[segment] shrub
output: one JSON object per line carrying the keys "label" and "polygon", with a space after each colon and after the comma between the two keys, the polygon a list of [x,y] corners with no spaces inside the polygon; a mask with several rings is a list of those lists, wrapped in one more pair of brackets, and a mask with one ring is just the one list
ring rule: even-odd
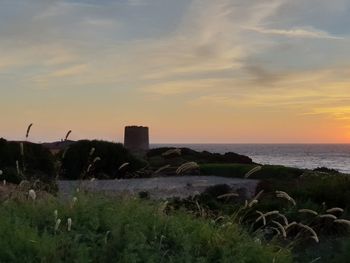
{"label": "shrub", "polygon": [[201,164],[200,167],[201,174],[206,175],[210,175],[228,177],[236,177],[243,178],[246,173],[251,170],[254,166],[255,165],[247,164],[238,164],[234,163],[226,164],[211,163],[209,164]]}
{"label": "shrub", "polygon": [[[255,164],[250,164],[230,163],[226,164],[218,163],[209,163],[205,164],[201,164],[200,167],[201,173],[205,175],[211,175],[229,177],[234,177],[243,178],[247,172],[248,172],[257,165]],[[295,168],[276,165],[263,165],[261,170],[257,171],[248,178],[255,179],[270,179],[287,180],[299,178],[303,174],[304,170],[302,169]]]}
{"label": "shrub", "polygon": [[[117,178],[124,177],[127,172],[133,172],[145,166],[146,165],[145,161],[140,160],[128,152],[122,144],[93,140],[94,141],[83,140],[75,143],[65,150],[61,151],[61,156],[64,154],[62,161],[62,176],[66,179],[80,179],[88,177],[94,177],[100,179]],[[120,165],[127,163],[130,163],[125,169],[119,170]],[[93,164],[93,161],[97,156],[101,159]],[[90,152],[94,147],[95,150],[91,156]],[[90,169],[87,168],[91,165]]]}
{"label": "shrub", "polygon": [[[3,139],[0,139],[0,167],[4,172],[2,178],[7,180],[8,182],[17,183],[23,179],[30,180],[40,179],[41,181],[48,182],[52,181],[54,179],[55,173],[54,159],[50,152],[40,144],[36,144],[27,142],[23,142],[24,155],[21,154],[21,150],[20,143],[18,142],[7,141]],[[22,175],[18,174],[16,166],[17,160],[19,165]]]}
{"label": "shrub", "polygon": [[161,156],[165,163],[169,162],[169,159],[180,159],[185,162],[193,161],[199,163],[243,163],[250,164],[252,163],[252,159],[246,156],[230,152],[223,154],[216,153],[212,153],[205,151],[200,152],[187,148],[181,148],[181,156],[176,155],[164,156],[163,158],[162,154],[170,150],[176,148],[168,147],[163,147],[161,148],[151,149],[147,154],[147,158],[152,159],[152,157],[157,157]]}
{"label": "shrub", "polygon": [[347,175],[336,175],[330,176],[328,175],[320,176],[316,174],[302,177],[298,182],[297,187],[291,189],[291,193],[299,198],[303,200],[311,200],[319,204],[325,202],[326,205],[331,206],[339,206],[344,208],[349,207],[350,203],[350,194],[349,190],[350,186],[350,177]]}
{"label": "shrub", "polygon": [[312,171],[318,172],[332,174],[339,174],[340,172],[338,170],[325,167],[319,167],[317,168],[316,168]]}
{"label": "shrub", "polygon": [[283,181],[300,178],[299,177],[304,173],[304,170],[302,169],[277,165],[264,165],[261,170],[253,174],[250,178],[259,179],[272,179],[285,180]]}
{"label": "shrub", "polygon": [[346,238],[346,239],[336,242],[332,242],[336,245],[331,248],[333,249],[337,249],[338,251],[338,253],[333,258],[329,258],[329,261],[327,262],[333,263],[346,262],[349,260],[350,254],[350,238]]}

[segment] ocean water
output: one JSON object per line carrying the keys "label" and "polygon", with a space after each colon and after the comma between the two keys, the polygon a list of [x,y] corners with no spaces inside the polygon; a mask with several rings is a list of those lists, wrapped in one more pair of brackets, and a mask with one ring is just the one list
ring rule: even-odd
{"label": "ocean water", "polygon": [[292,167],[313,169],[319,167],[326,167],[334,169],[344,173],[350,173],[350,144],[152,144],[151,148],[170,146],[179,147],[187,147],[199,151],[206,151],[219,153],[234,152],[248,156],[252,158],[254,162],[265,164],[275,164],[288,166]]}

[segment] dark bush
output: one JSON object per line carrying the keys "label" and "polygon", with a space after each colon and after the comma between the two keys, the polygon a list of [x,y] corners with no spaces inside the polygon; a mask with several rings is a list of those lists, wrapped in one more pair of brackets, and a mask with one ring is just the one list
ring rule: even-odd
{"label": "dark bush", "polygon": [[339,174],[339,171],[335,169],[331,169],[326,167],[320,167],[316,168],[312,171],[319,172],[333,174]]}
{"label": "dark bush", "polygon": [[203,194],[207,195],[213,198],[217,198],[217,197],[222,195],[231,193],[232,192],[232,188],[229,185],[225,184],[221,184],[219,185],[211,186],[206,189]]}
{"label": "dark bush", "polygon": [[291,194],[303,200],[311,200],[319,204],[324,202],[328,207],[337,206],[344,208],[348,208],[350,203],[350,194],[349,190],[350,186],[350,179],[348,175],[322,176],[317,175],[313,176],[309,175],[302,178],[299,182],[298,186],[294,188],[290,189]]}
{"label": "dark bush", "polygon": [[223,154],[216,153],[212,153],[205,151],[200,152],[187,148],[181,148],[181,154],[179,157],[178,155],[162,156],[162,154],[169,150],[176,149],[173,147],[164,147],[160,148],[152,149],[147,153],[147,158],[152,166],[156,167],[165,165],[166,164],[178,165],[187,162],[192,161],[196,162],[200,164],[209,163],[230,163],[253,164],[252,159],[246,156],[230,152]]}
{"label": "dark bush", "polygon": [[255,167],[255,165],[247,164],[237,164],[233,163],[227,164],[212,163],[208,163],[206,164],[201,164],[200,167],[201,174],[206,175],[210,175],[228,177],[236,177],[243,178],[245,174]]}
{"label": "dark bush", "polygon": [[[0,139],[0,169],[4,172],[2,179],[9,181],[7,182],[17,183],[23,179],[28,180],[33,180],[38,179],[44,182],[49,182],[53,180],[55,173],[54,159],[50,152],[41,145],[27,142],[23,142],[24,155],[22,157],[21,151],[20,142],[7,141],[4,139]],[[17,160],[20,168],[21,176],[17,171],[16,164]]]}
{"label": "dark bush", "polygon": [[[93,177],[99,179],[124,178],[127,173],[131,173],[136,171],[146,165],[145,161],[138,159],[127,151],[122,144],[95,140],[91,141],[87,140],[82,140],[72,144],[68,149],[61,151],[61,157],[64,153],[62,160],[62,177],[66,179],[87,179]],[[121,170],[118,168],[125,163],[129,163],[129,165]],[[94,163],[93,161],[97,156],[101,159]],[[94,153],[90,156],[91,148],[95,149]],[[89,169],[87,168],[91,165]]]}
{"label": "dark bush", "polygon": [[250,176],[251,179],[271,179],[286,180],[290,180],[297,179],[303,174],[305,170],[297,168],[283,166],[277,165],[264,165],[261,170],[255,173]]}

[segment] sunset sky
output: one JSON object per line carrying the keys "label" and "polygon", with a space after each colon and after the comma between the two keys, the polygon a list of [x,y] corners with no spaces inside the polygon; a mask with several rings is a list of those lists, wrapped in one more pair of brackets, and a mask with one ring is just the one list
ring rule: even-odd
{"label": "sunset sky", "polygon": [[49,0],[0,0],[0,136],[9,139],[23,139],[27,125],[34,122],[31,137],[32,141],[49,141],[61,139],[68,130],[73,130],[71,139],[94,138],[116,141],[123,141],[123,126],[133,124],[150,126],[151,142],[287,143],[350,143],[350,0],[344,0]]}

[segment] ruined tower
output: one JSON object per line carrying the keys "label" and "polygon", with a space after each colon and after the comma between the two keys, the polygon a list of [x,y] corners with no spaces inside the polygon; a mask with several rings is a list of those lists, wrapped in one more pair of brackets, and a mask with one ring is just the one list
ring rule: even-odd
{"label": "ruined tower", "polygon": [[149,129],[148,127],[138,126],[127,126],[125,127],[124,140],[124,146],[129,150],[134,153],[140,154],[144,154],[149,148]]}

